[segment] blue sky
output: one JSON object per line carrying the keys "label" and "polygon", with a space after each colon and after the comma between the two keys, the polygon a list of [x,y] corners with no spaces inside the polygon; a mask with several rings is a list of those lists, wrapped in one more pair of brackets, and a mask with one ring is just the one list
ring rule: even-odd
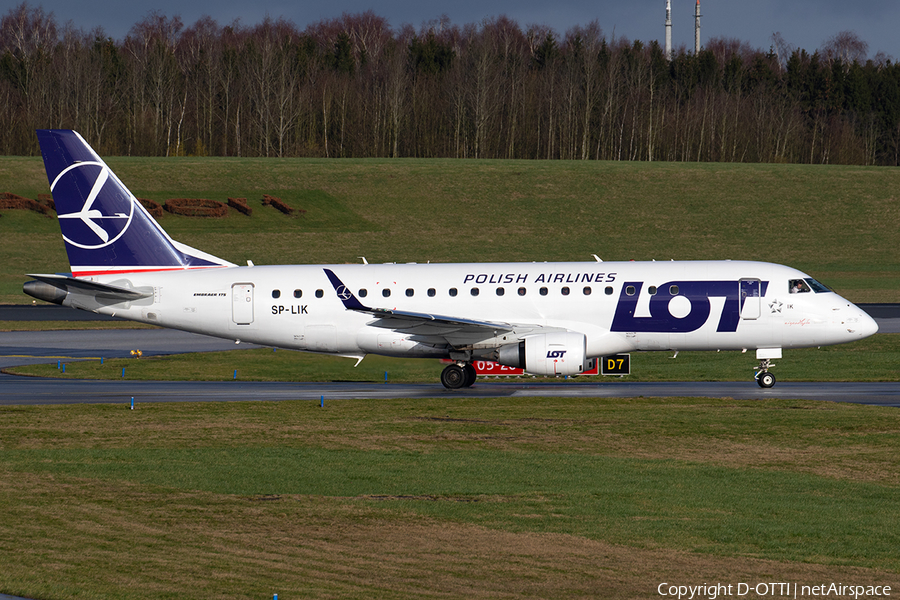
{"label": "blue sky", "polygon": [[[256,24],[267,16],[287,18],[302,29],[310,23],[339,16],[345,12],[353,13],[371,10],[387,19],[393,29],[407,23],[419,29],[422,24],[446,14],[454,24],[477,23],[492,16],[505,15],[517,21],[523,28],[531,24],[548,25],[561,34],[571,27],[597,20],[605,34],[645,41],[664,39],[665,0],[554,0],[550,2],[535,0],[460,0],[444,3],[419,0],[333,0],[329,2],[303,2],[279,0],[217,0],[126,2],[119,0],[33,0],[28,3],[53,13],[61,24],[71,20],[77,27],[88,30],[101,26],[107,35],[117,39],[123,38],[132,25],[155,9],[169,16],[179,15],[188,26],[204,15],[209,15],[223,26],[239,18],[244,25]],[[765,51],[770,47],[773,33],[779,32],[790,45],[812,51],[821,47],[829,38],[842,31],[853,31],[868,44],[870,58],[880,51],[893,58],[900,58],[900,0],[701,0],[702,22],[702,41],[714,37],[737,38]],[[693,16],[695,0],[672,0],[673,34],[674,45],[693,48]]]}

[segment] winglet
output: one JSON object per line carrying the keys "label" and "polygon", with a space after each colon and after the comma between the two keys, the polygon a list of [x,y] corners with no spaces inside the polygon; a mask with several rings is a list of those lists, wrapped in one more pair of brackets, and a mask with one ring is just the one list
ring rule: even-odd
{"label": "winglet", "polygon": [[371,311],[371,309],[361,304],[354,294],[350,290],[331,270],[326,268],[324,271],[335,289],[337,295],[347,310],[366,311]]}

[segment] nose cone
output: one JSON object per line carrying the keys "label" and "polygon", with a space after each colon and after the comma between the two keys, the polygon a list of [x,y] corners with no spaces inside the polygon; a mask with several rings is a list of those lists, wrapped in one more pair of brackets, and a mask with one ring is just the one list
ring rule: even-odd
{"label": "nose cone", "polygon": [[879,326],[871,316],[854,304],[847,302],[846,306],[838,309],[839,320],[834,324],[840,323],[839,327],[849,336],[850,340],[856,340],[866,338],[878,332]]}
{"label": "nose cone", "polygon": [[873,318],[863,311],[859,309],[860,314],[858,323],[855,327],[851,327],[859,337],[860,339],[868,337],[877,333],[879,329],[878,325]]}
{"label": "nose cone", "polygon": [[834,338],[833,343],[846,343],[864,339],[876,333],[879,329],[878,325],[873,318],[860,308],[841,298],[839,304],[831,306],[832,320],[829,329]]}

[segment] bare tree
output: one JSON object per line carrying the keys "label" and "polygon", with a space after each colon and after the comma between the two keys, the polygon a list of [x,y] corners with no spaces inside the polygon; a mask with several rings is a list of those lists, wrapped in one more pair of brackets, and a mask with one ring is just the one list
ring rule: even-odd
{"label": "bare tree", "polygon": [[[161,152],[167,156],[174,150],[172,142],[173,124],[183,110],[183,79],[175,53],[179,33],[183,27],[180,17],[169,18],[155,10],[132,28],[125,42],[126,48],[132,60],[132,86],[139,96],[134,132],[136,144],[146,132],[155,146],[144,151]],[[148,114],[152,120],[152,128],[148,133],[145,128]]]}
{"label": "bare tree", "polygon": [[20,125],[10,135],[22,137],[22,142],[31,137],[31,147],[34,143],[28,127],[20,128],[24,124],[38,121],[43,115],[54,115],[57,123],[60,118],[59,111],[54,109],[53,94],[56,75],[52,67],[52,54],[58,38],[57,26],[53,15],[44,12],[41,7],[31,8],[24,1],[0,19],[0,47],[5,50],[10,66],[11,81],[21,104],[18,108],[20,119],[12,119],[12,124]]}
{"label": "bare tree", "polygon": [[822,48],[822,54],[826,62],[831,63],[835,61],[840,61],[846,72],[852,63],[864,63],[866,59],[868,51],[868,44],[859,38],[855,32],[849,31],[842,31],[826,41]]}

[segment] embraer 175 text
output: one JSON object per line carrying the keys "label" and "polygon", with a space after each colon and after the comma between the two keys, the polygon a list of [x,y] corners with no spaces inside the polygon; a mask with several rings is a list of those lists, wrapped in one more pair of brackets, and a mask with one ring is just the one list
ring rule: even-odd
{"label": "embraer 175 text", "polygon": [[78,133],[66,130],[43,130],[38,136],[70,263],[71,275],[36,275],[23,286],[26,294],[49,302],[156,325],[269,346],[363,358],[366,354],[451,359],[440,378],[446,388],[468,387],[475,382],[474,360],[490,360],[542,376],[578,375],[594,358],[632,351],[756,350],[756,380],[764,388],[775,384],[769,361],[781,357],[783,348],[814,347],[855,341],[876,333],[878,326],[866,313],[804,273],[778,264],[740,261],[531,263],[238,266],[172,240]]}

